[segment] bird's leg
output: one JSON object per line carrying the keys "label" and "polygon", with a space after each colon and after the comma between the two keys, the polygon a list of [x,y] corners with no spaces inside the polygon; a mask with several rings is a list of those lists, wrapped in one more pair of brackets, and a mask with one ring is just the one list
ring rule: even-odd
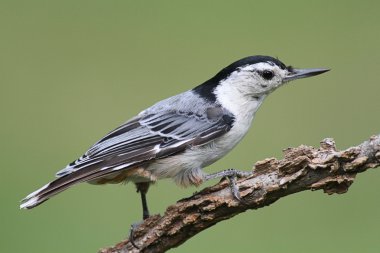
{"label": "bird's leg", "polygon": [[[137,190],[137,192],[139,192],[141,197],[143,213],[143,220],[147,219],[150,216],[146,198],[146,194],[149,188],[150,184],[149,182],[142,182],[140,183],[135,183]],[[140,248],[135,244],[134,239],[134,230],[143,222],[139,222],[131,225],[129,237],[129,240],[134,247],[138,249]]]}
{"label": "bird's leg", "polygon": [[139,192],[141,197],[143,212],[143,220],[147,219],[150,215],[149,216],[149,211],[146,198],[146,194],[149,188],[150,184],[149,182],[143,182],[139,183],[136,183],[137,192]]}
{"label": "bird's leg", "polygon": [[204,179],[207,181],[213,179],[226,177],[229,181],[231,192],[235,199],[239,200],[240,201],[241,200],[240,196],[239,189],[236,184],[236,178],[239,177],[244,177],[252,175],[252,172],[242,171],[241,171],[234,169],[228,169],[222,171],[206,175]]}

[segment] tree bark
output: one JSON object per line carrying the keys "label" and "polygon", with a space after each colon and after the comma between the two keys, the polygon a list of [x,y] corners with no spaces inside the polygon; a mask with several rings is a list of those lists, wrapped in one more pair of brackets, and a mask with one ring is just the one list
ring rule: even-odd
{"label": "tree bark", "polygon": [[267,206],[281,198],[294,193],[306,190],[317,190],[321,189],[328,194],[336,193],[340,194],[345,193],[353,182],[357,173],[363,172],[370,168],[378,167],[380,163],[380,134],[357,146],[352,147],[342,151],[337,151],[333,139],[327,138],[322,141],[319,149],[303,145],[296,148],[288,148],[284,150],[284,159],[270,158],[257,162],[254,167],[252,176],[242,178],[237,181],[242,200],[238,201],[232,196],[228,182],[224,180],[213,186],[206,188],[190,197],[182,199],[167,208],[163,216],[155,215],[150,217],[134,229],[133,241],[135,246],[127,239],[112,247],[101,249],[100,253],[151,252],[164,252],[171,248],[177,247],[193,236],[219,222],[230,218],[249,209],[255,209]]}

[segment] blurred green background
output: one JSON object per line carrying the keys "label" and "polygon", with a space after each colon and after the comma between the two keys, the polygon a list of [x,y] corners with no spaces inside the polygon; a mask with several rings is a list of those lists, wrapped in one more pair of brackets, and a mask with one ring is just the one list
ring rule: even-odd
{"label": "blurred green background", "polygon": [[[113,244],[126,237],[130,224],[141,219],[140,201],[133,185],[94,186],[86,184],[79,185],[61,194],[35,209],[28,211],[18,209],[19,201],[27,194],[54,178],[54,173],[79,156],[91,145],[106,133],[143,109],[159,100],[191,88],[208,79],[224,66],[244,56],[259,54],[277,56],[286,63],[298,67],[330,67],[333,71],[317,77],[298,81],[277,91],[268,98],[258,113],[252,129],[240,145],[226,157],[206,170],[210,172],[232,167],[249,170],[255,161],[273,156],[281,159],[283,148],[304,144],[317,146],[324,137],[334,137],[339,148],[343,149],[361,142],[373,134],[379,133],[380,85],[380,28],[379,1],[232,1],[118,1],[10,1],[0,0],[0,60],[1,160],[0,195],[1,199],[0,252],[96,252],[99,248]],[[380,204],[380,171],[373,170],[359,175],[347,194],[328,196],[320,192],[304,192],[287,197],[266,208],[248,212],[221,223],[194,237],[173,252],[379,252]],[[181,198],[191,195],[196,189],[180,189],[169,180],[163,180],[151,188],[148,197],[152,213],[163,213],[166,207]]]}

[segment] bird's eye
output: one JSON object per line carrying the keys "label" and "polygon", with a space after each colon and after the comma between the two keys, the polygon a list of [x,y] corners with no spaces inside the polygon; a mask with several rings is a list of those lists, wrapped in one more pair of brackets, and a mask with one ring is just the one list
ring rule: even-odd
{"label": "bird's eye", "polygon": [[269,80],[273,78],[274,74],[273,72],[268,70],[264,70],[261,75],[262,75],[263,78],[267,80]]}

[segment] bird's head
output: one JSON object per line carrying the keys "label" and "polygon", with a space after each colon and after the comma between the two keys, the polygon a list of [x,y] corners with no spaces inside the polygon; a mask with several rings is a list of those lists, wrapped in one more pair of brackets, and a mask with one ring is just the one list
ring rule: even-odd
{"label": "bird's head", "polygon": [[211,100],[216,100],[218,96],[222,99],[228,98],[233,99],[237,96],[243,97],[245,99],[259,99],[267,95],[285,83],[297,79],[314,76],[328,71],[329,69],[320,68],[312,69],[297,69],[290,66],[287,66],[278,59],[268,56],[262,56],[252,56],[241,59],[231,64],[223,69],[212,78],[194,89],[196,91],[201,95]]}

